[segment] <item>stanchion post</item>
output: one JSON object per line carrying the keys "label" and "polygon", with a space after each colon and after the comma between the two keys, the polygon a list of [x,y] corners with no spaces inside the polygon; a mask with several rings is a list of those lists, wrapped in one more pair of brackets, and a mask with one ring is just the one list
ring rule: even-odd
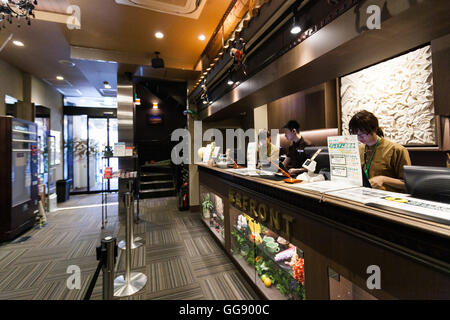
{"label": "stanchion post", "polygon": [[117,255],[117,250],[116,239],[111,237],[107,237],[101,240],[101,244],[102,250],[105,254],[102,273],[103,273],[103,300],[112,300],[114,295],[114,271],[115,263]]}
{"label": "stanchion post", "polygon": [[[139,247],[143,245],[142,238],[139,237],[137,238],[134,237],[134,200],[133,193],[131,192],[127,192],[125,197],[128,197],[128,205],[126,202],[127,210],[127,215],[126,219],[127,223],[126,226],[126,230],[129,230],[129,233],[126,234],[126,238],[125,241],[121,241],[118,245],[120,249],[125,250],[128,248],[128,244],[131,244],[131,249],[134,249]],[[131,241],[128,239],[128,235],[130,237]]]}
{"label": "stanchion post", "polygon": [[121,297],[129,296],[134,294],[142,289],[146,284],[147,280],[147,276],[142,273],[135,272],[131,273],[131,252],[132,246],[129,244],[132,244],[132,235],[131,233],[134,216],[134,205],[131,200],[131,195],[128,191],[125,195],[126,197],[127,212],[126,225],[126,242],[127,244],[125,248],[125,275],[117,277],[114,281],[114,296]]}

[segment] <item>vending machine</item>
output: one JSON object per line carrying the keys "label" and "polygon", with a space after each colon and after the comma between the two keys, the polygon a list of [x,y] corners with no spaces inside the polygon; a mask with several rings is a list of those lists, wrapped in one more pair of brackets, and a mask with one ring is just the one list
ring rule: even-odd
{"label": "vending machine", "polygon": [[35,123],[7,116],[0,116],[0,225],[0,240],[3,241],[13,239],[34,225],[38,208],[38,149],[37,126]]}

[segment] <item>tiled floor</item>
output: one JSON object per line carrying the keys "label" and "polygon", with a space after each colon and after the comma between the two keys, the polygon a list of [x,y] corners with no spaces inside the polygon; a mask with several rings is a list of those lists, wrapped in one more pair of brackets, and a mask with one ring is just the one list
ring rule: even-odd
{"label": "tiled floor", "polygon": [[[124,238],[123,218],[117,219],[117,194],[109,197],[108,222],[104,231],[101,230],[101,209],[98,205],[101,201],[100,195],[72,196],[68,202],[59,205],[59,211],[48,214],[48,225],[44,228],[31,230],[25,234],[31,236],[31,240],[21,243],[4,243],[0,245],[0,299],[82,299],[92,278],[97,265],[95,250],[103,236],[110,235],[117,237],[118,241]],[[141,200],[140,223],[135,226],[135,235],[145,239],[145,246],[132,250],[132,271],[144,272],[148,278],[147,286],[138,293],[125,299],[222,299],[233,300],[258,298],[223,251],[202,224],[198,214],[178,211],[175,198]],[[69,276],[66,268],[71,265],[79,266],[81,270],[81,290],[68,290],[66,283]],[[91,299],[101,299],[102,280],[100,275],[93,293]],[[120,249],[116,275],[123,274],[125,255]]]}

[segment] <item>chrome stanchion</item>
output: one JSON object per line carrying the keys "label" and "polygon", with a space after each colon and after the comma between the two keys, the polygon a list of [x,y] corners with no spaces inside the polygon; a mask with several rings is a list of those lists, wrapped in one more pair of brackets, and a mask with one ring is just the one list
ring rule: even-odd
{"label": "chrome stanchion", "polygon": [[103,300],[112,300],[114,295],[114,271],[115,263],[117,255],[117,250],[116,239],[111,237],[107,237],[101,241],[101,246],[106,255],[104,259],[102,271],[103,275]]}
{"label": "chrome stanchion", "polygon": [[[126,259],[125,274],[116,278],[114,281],[114,296],[119,297],[123,297],[132,295],[141,290],[146,284],[147,280],[147,276],[142,273],[135,272],[131,272],[131,246],[125,246]],[[132,243],[132,235],[131,233],[134,215],[132,209],[131,194],[126,192],[127,217],[126,230],[126,243]]]}
{"label": "chrome stanchion", "polygon": [[[134,238],[134,198],[132,193],[127,193],[125,194],[129,194],[130,198],[129,207],[127,205],[127,229],[129,223],[130,225],[131,242],[128,242],[128,239],[120,241],[118,245],[120,249],[124,250],[126,249],[126,245],[127,243],[131,243],[131,249],[134,249],[139,247],[143,245],[142,238],[138,237]],[[130,219],[128,215],[130,210]]]}

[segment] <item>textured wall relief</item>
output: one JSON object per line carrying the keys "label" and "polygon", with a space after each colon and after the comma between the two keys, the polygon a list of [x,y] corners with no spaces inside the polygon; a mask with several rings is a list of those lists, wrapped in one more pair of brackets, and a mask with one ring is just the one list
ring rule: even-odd
{"label": "textured wall relief", "polygon": [[348,125],[352,116],[360,110],[367,110],[373,113],[379,118],[380,126],[388,139],[403,145],[425,145],[436,144],[433,87],[432,69],[431,46],[422,48],[355,73],[341,78],[342,129],[344,135],[349,134]]}

